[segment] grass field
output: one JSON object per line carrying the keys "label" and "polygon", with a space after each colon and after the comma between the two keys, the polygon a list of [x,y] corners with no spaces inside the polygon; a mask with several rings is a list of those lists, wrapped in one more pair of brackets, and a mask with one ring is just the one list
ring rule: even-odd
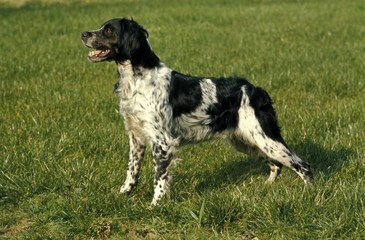
{"label": "grass field", "polygon": [[[365,239],[365,29],[365,6],[362,0],[345,1],[341,0],[302,1],[290,0],[251,0],[155,1],[140,0],[112,1],[45,1],[14,3],[10,1],[0,2],[0,44],[1,48],[0,67],[0,238],[7,239]],[[237,153],[224,140],[184,146],[177,154],[181,160],[174,172],[174,180],[169,197],[161,202],[160,206],[150,209],[149,205],[153,192],[153,166],[150,154],[145,159],[138,188],[129,196],[117,194],[124,179],[128,153],[128,142],[118,110],[118,98],[113,92],[113,85],[116,81],[116,69],[113,63],[91,64],[86,58],[88,50],[80,43],[80,32],[93,29],[112,17],[132,17],[149,31],[151,44],[158,55],[171,68],[194,75],[215,76],[241,75],[266,89],[273,98],[284,137],[295,152],[313,166],[316,188],[308,190],[294,173],[285,169],[281,178],[272,185],[264,184],[269,170],[262,160]]]}

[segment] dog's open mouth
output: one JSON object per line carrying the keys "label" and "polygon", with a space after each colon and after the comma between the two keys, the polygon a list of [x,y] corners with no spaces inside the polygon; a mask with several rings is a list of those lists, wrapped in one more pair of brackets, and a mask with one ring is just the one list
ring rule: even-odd
{"label": "dog's open mouth", "polygon": [[95,62],[96,61],[101,61],[106,59],[111,52],[110,50],[106,49],[104,50],[94,50],[89,52],[88,56],[90,60]]}

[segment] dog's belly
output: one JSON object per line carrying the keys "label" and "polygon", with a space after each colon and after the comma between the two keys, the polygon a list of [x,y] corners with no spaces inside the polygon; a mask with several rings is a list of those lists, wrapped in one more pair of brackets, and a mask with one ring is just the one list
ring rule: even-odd
{"label": "dog's belly", "polygon": [[176,136],[180,139],[182,143],[191,142],[195,142],[200,141],[207,140],[218,137],[225,137],[230,134],[228,130],[218,132],[212,130],[211,124],[211,120],[208,116],[203,118],[201,115],[191,114],[182,114],[181,116],[175,119],[175,125],[174,132]]}

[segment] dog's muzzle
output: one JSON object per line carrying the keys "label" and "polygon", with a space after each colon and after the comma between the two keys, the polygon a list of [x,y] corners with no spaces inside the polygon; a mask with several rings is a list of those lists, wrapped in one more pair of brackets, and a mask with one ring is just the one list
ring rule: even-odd
{"label": "dog's muzzle", "polygon": [[96,50],[91,51],[88,53],[88,57],[91,61],[96,62],[106,60],[111,52],[109,49],[104,49],[99,47],[95,47],[93,43],[94,42],[93,37],[94,36],[92,32],[83,32],[81,35],[81,37],[83,44],[87,47],[95,49]]}

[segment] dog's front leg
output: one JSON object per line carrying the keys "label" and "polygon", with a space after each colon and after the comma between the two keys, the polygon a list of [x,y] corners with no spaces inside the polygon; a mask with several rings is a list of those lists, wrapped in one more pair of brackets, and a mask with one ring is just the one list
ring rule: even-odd
{"label": "dog's front leg", "polygon": [[159,142],[160,143],[154,143],[152,147],[154,162],[155,166],[154,189],[154,195],[151,204],[152,207],[156,205],[161,198],[168,193],[171,179],[171,176],[169,172],[172,162],[173,154],[175,150],[174,146],[170,144],[166,144],[166,141],[163,141],[163,143]]}
{"label": "dog's front leg", "polygon": [[139,138],[132,132],[130,132],[129,135],[129,144],[130,148],[128,166],[127,174],[126,179],[123,185],[121,186],[120,191],[122,193],[127,193],[131,192],[134,187],[136,186],[138,179],[139,172],[141,165],[141,163],[144,157],[146,147],[143,141]]}

